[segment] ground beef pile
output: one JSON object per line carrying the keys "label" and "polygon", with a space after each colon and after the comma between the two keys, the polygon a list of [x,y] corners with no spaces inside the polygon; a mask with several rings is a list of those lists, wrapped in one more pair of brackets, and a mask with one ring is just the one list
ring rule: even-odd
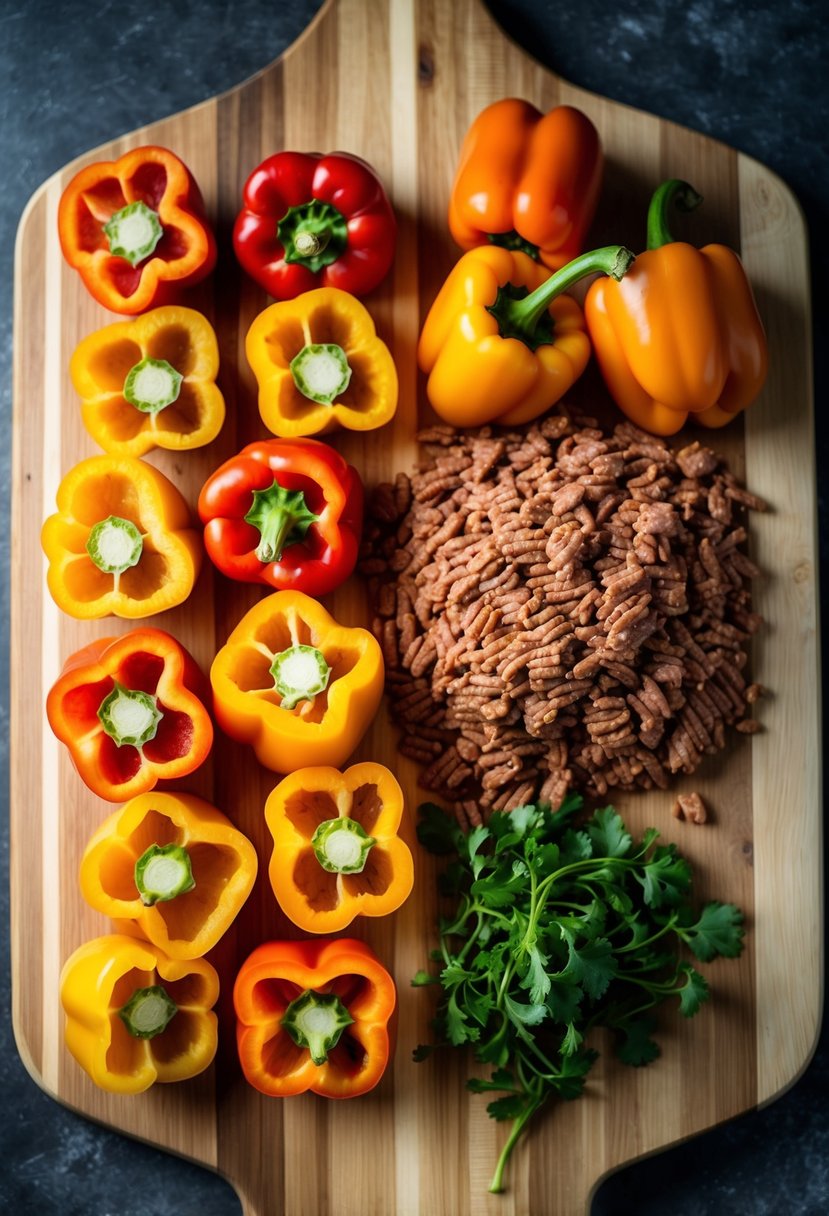
{"label": "ground beef pile", "polygon": [[453,802],[462,820],[478,822],[482,814],[539,799],[556,807],[571,786],[602,797],[609,788],[665,788],[674,772],[692,773],[704,754],[723,749],[727,724],[751,732],[757,726],[746,710],[760,690],[744,679],[747,641],[762,621],[751,609],[748,582],[758,570],[739,548],[746,539],[742,509],[765,509],[762,501],[739,486],[715,453],[695,443],[673,454],[666,444],[626,422],[607,435],[590,420],[575,421],[562,413],[518,433],[464,432],[438,426],[418,436],[428,455],[414,475],[376,488],[369,512],[360,568],[369,579],[376,634],[383,647],[393,716],[402,729],[400,751],[424,765],[420,785]]}

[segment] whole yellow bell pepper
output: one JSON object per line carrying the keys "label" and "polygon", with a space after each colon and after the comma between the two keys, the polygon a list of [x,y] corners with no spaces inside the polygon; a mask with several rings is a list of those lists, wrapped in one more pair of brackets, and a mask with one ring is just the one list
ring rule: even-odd
{"label": "whole yellow bell pepper", "polygon": [[519,425],[538,417],[560,399],[585,370],[591,349],[581,308],[565,291],[580,279],[598,271],[621,279],[634,257],[624,247],[612,246],[582,254],[553,275],[523,252],[492,245],[477,247],[464,254],[449,275],[429,311],[418,344],[418,364],[428,374],[427,397],[440,417],[454,426]]}
{"label": "whole yellow bell pepper", "polygon": [[385,343],[377,336],[374,323],[365,306],[351,294],[336,288],[318,288],[293,299],[271,305],[256,317],[246,337],[246,355],[259,385],[259,412],[270,432],[282,438],[317,435],[340,427],[357,431],[373,430],[387,423],[395,413],[398,396],[398,380],[394,361]]}
{"label": "whole yellow bell pepper", "polygon": [[281,591],[260,600],[241,620],[216,656],[210,672],[216,720],[229,737],[252,745],[261,764],[283,774],[312,765],[342,765],[355,749],[380,705],[384,683],[384,664],[379,644],[367,629],[341,627],[319,603],[301,592]]}
{"label": "whole yellow bell pepper", "polygon": [[70,363],[70,375],[81,402],[82,419],[89,434],[108,453],[140,457],[156,447],[183,451],[206,445],[219,435],[225,416],[224,397],[215,382],[219,365],[218,343],[211,325],[201,313],[189,308],[171,305],[156,308],[134,320],[116,322],[87,335],[75,350]]}
{"label": "whole yellow bell pepper", "polygon": [[352,766],[342,773],[331,767],[303,768],[284,778],[268,797],[264,815],[274,842],[269,869],[270,883],[282,911],[300,928],[313,933],[336,933],[347,927],[356,916],[385,916],[401,906],[412,890],[414,875],[411,851],[398,834],[404,809],[403,792],[390,770],[376,762],[365,762]]}
{"label": "whole yellow bell pepper", "polygon": [[155,792],[137,796],[108,818],[91,838],[82,857],[79,876],[82,895],[92,908],[111,918],[119,931],[141,934],[171,958],[183,960],[201,957],[214,947],[235,918],[252,890],[257,870],[257,856],[253,844],[215,807],[192,794]]}
{"label": "whole yellow bell pepper", "polygon": [[155,947],[130,936],[115,934],[96,938],[77,949],[65,963],[60,980],[60,998],[66,1016],[65,1040],[68,1050],[97,1086],[114,1093],[131,1094],[143,1092],[156,1082],[179,1082],[203,1071],[212,1063],[217,1047],[217,1017],[211,1010],[219,996],[218,972],[204,959],[181,961],[171,959]]}
{"label": "whole yellow bell pepper", "polygon": [[133,457],[105,455],[83,460],[64,477],[57,491],[57,512],[45,520],[40,539],[49,564],[46,582],[56,605],[69,615],[83,620],[115,615],[124,618],[143,618],[181,604],[190,594],[202,562],[201,534],[190,527],[190,511],[178,488],[154,467]]}

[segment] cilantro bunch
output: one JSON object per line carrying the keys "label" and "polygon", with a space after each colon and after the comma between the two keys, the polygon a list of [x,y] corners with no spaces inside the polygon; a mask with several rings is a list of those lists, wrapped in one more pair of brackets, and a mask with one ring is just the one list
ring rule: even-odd
{"label": "cilantro bunch", "polygon": [[558,811],[532,805],[493,815],[488,824],[466,833],[439,806],[422,805],[417,838],[430,852],[453,855],[440,877],[441,891],[452,903],[452,912],[439,920],[440,946],[431,956],[441,966],[438,976],[421,970],[413,979],[413,985],[440,984],[441,992],[434,1025],[437,1043],[416,1048],[415,1060],[423,1060],[437,1045],[471,1046],[476,1059],[493,1067],[490,1079],[470,1078],[470,1091],[503,1093],[486,1108],[493,1118],[513,1122],[489,1189],[501,1192],[506,1163],[526,1124],[551,1095],[570,1100],[580,1095],[597,1053],[585,1044],[592,1027],[604,1025],[616,1033],[616,1053],[627,1065],[643,1066],[658,1056],[651,1010],[669,997],[677,997],[682,1015],[693,1016],[709,996],[707,980],[677,952],[683,943],[698,960],[738,956],[742,948],[742,914],[734,905],[711,902],[695,913],[690,904],[691,869],[673,845],[657,846],[658,832],[650,828],[636,845],[613,807],[598,810],[579,827],[572,823],[583,799],[572,794]]}

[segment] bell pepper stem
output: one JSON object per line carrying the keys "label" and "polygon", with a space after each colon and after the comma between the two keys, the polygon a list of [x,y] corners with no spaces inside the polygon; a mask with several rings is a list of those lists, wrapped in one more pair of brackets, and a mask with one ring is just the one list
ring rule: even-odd
{"label": "bell pepper stem", "polygon": [[293,645],[275,656],[271,665],[270,671],[274,678],[274,687],[282,699],[282,707],[289,710],[294,708],[300,701],[306,700],[313,701],[315,696],[325,691],[328,685],[331,669],[321,651],[310,645]]}
{"label": "bell pepper stem", "polygon": [[290,362],[290,370],[297,389],[307,398],[318,403],[331,405],[348,387],[352,373],[345,351],[339,345],[331,343],[323,344],[307,344]]}
{"label": "bell pepper stem", "polygon": [[327,1062],[328,1054],[337,1044],[343,1032],[354,1020],[336,993],[319,993],[309,988],[288,1005],[281,1020],[281,1026],[298,1046],[309,1049],[313,1063],[319,1066]]}
{"label": "bell pepper stem", "polygon": [[275,478],[270,487],[253,491],[253,503],[244,520],[260,531],[260,540],[256,550],[257,559],[266,564],[280,561],[285,548],[304,540],[309,527],[321,518],[309,510],[303,490],[286,490]]}
{"label": "bell pepper stem", "polygon": [[113,214],[103,228],[108,241],[111,254],[122,257],[134,267],[140,262],[153,254],[163,234],[163,229],[157,214],[141,200],[128,205]]}
{"label": "bell pepper stem", "polygon": [[703,200],[702,196],[688,183],[680,179],[669,179],[661,184],[654,193],[649,206],[647,218],[647,249],[652,250],[673,242],[673,237],[668,226],[667,217],[669,209],[673,203],[680,212],[689,212],[695,209]]}
{"label": "bell pepper stem", "polygon": [[178,399],[184,377],[166,360],[147,357],[132,367],[124,381],[123,394],[126,401],[141,412],[154,414],[159,412]]}
{"label": "bell pepper stem", "polygon": [[318,862],[324,870],[333,873],[355,874],[363,871],[372,847],[376,843],[376,839],[368,835],[359,823],[349,818],[336,818],[321,822],[311,837],[311,843]]}
{"label": "bell pepper stem", "polygon": [[183,846],[172,843],[161,846],[154,844],[148,847],[135,863],[134,881],[144,906],[152,906],[158,902],[166,902],[193,889],[195,885],[189,853]]}
{"label": "bell pepper stem", "polygon": [[97,523],[91,528],[86,544],[86,552],[96,567],[104,573],[118,575],[137,565],[141,557],[143,549],[143,538],[138,528],[133,522],[117,516],[111,515]]}
{"label": "bell pepper stem", "polygon": [[347,222],[343,214],[331,204],[317,199],[312,199],[307,202],[290,207],[278,222],[277,237],[283,248],[285,262],[302,264],[314,273],[337,260],[346,248],[348,241],[348,231]]}
{"label": "bell pepper stem", "polygon": [[161,985],[154,985],[146,988],[136,989],[129,1001],[117,1012],[130,1034],[137,1038],[146,1039],[154,1038],[165,1030],[179,1009]]}
{"label": "bell pepper stem", "polygon": [[501,288],[495,303],[488,308],[498,321],[502,336],[517,338],[533,348],[551,340],[550,336],[543,335],[543,318],[554,299],[566,291],[582,278],[595,273],[603,273],[617,280],[622,278],[634,260],[634,253],[622,246],[617,245],[599,248],[580,255],[558,271],[531,293],[519,298]]}
{"label": "bell pepper stem", "polygon": [[113,688],[100,704],[97,715],[105,732],[119,747],[127,745],[139,748],[154,738],[163,715],[158,709],[156,697],[140,690],[128,689],[115,680]]}

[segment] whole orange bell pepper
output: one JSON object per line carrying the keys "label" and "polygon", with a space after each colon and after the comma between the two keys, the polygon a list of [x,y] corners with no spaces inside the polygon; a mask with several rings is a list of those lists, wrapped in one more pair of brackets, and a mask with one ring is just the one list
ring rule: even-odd
{"label": "whole orange bell pepper", "polygon": [[339,427],[357,431],[373,430],[387,423],[397,410],[398,382],[394,361],[385,343],[377,336],[373,320],[364,305],[354,295],[330,286],[307,292],[292,300],[272,304],[256,317],[246,336],[246,355],[259,385],[259,412],[269,431],[282,438],[317,435]]}
{"label": "whole orange bell pepper", "polygon": [[190,511],[178,488],[155,467],[133,457],[105,455],[82,460],[62,480],[57,492],[57,512],[45,520],[40,539],[48,561],[47,584],[56,605],[69,615],[83,620],[113,615],[131,619],[146,617],[180,604],[189,596],[202,563],[201,534],[190,527]]}
{"label": "whole orange bell pepper", "polygon": [[255,949],[242,966],[234,987],[238,1053],[246,1081],[267,1096],[286,1097],[310,1091],[331,1098],[352,1098],[370,1091],[380,1081],[389,1059],[388,1023],[397,1000],[392,978],[365,942],[345,938],[336,940],[270,941]]}
{"label": "whole orange bell pepper", "polygon": [[60,977],[60,998],[66,1017],[65,1046],[98,1087],[117,1094],[137,1094],[146,1090],[157,1081],[164,1083],[186,1080],[204,1071],[211,1064],[217,1049],[217,1016],[211,1011],[220,994],[217,971],[204,959],[174,960],[150,944],[126,935],[114,934],[96,938],[77,949],[66,961]]}
{"label": "whole orange bell pepper", "polygon": [[545,115],[526,101],[508,97],[489,105],[475,118],[464,139],[449,204],[449,228],[458,245],[467,250],[490,241],[510,249],[519,249],[555,271],[581,253],[583,241],[595,213],[603,176],[603,155],[598,133],[590,120],[575,107],[559,105]]}
{"label": "whole orange bell pepper", "polygon": [[253,844],[214,806],[191,794],[154,792],[136,797],[109,817],[92,836],[83,854],[79,874],[81,893],[91,907],[112,919],[118,931],[142,935],[171,958],[186,960],[203,956],[215,946],[235,918],[251,892],[257,871],[257,856]]}
{"label": "whole orange bell pepper", "polygon": [[217,254],[215,240],[204,213],[204,204],[195,180],[183,162],[169,150],[155,145],[135,148],[113,162],[95,162],[80,170],[65,189],[59,203],[58,228],[62,253],[68,264],[78,271],[88,291],[100,304],[116,313],[135,315],[157,305],[172,302],[180,290],[201,281],[213,268]]}
{"label": "whole orange bell pepper", "polygon": [[351,755],[371,722],[383,695],[384,671],[382,652],[373,635],[364,629],[339,626],[320,603],[297,591],[279,591],[261,600],[243,617],[215,658],[210,673],[217,722],[231,738],[251,744],[261,764],[282,774],[316,764],[340,766]]}
{"label": "whole orange bell pepper", "polygon": [[400,907],[412,890],[414,875],[411,851],[398,834],[404,807],[402,789],[388,769],[378,763],[368,762],[354,765],[342,773],[331,767],[304,768],[283,779],[270,795],[265,805],[265,818],[274,842],[269,869],[270,883],[282,911],[302,930],[317,933],[336,933],[348,926],[357,915],[384,916]]}
{"label": "whole orange bell pepper", "polygon": [[519,425],[536,418],[562,397],[583,372],[591,354],[580,306],[564,292],[578,280],[597,271],[621,278],[634,256],[620,245],[585,253],[551,276],[525,253],[488,244],[464,254],[449,275],[429,311],[418,344],[418,366],[428,374],[427,397],[438,415],[453,426]]}
{"label": "whole orange bell pepper", "polygon": [[81,402],[82,419],[89,434],[107,453],[140,457],[155,447],[184,451],[208,444],[219,434],[225,417],[224,397],[215,382],[219,364],[218,344],[213,329],[201,312],[170,304],[147,312],[138,319],[113,323],[87,336],[77,347],[70,362],[70,375]]}
{"label": "whole orange bell pepper", "polygon": [[724,245],[708,245],[699,250],[687,243],[673,240],[667,226],[667,211],[672,202],[685,211],[695,208],[702,199],[687,183],[674,178],[662,184],[655,193],[649,208],[647,248],[621,283],[599,280],[590,287],[585,302],[586,319],[599,366],[612,397],[628,417],[646,430],[662,436],[676,433],[689,417],[707,427],[722,427],[756,398],[765,380],[768,360],[766,338],[747,277],[738,256]]}
{"label": "whole orange bell pepper", "polygon": [[159,779],[177,779],[194,771],[209,754],[213,738],[212,722],[202,700],[207,690],[206,681],[192,657],[171,635],[157,629],[142,628],[116,638],[99,638],[71,656],[46,699],[47,718],[56,737],[67,746],[75,767],[86,785],[103,799],[122,802],[153,789]]}

